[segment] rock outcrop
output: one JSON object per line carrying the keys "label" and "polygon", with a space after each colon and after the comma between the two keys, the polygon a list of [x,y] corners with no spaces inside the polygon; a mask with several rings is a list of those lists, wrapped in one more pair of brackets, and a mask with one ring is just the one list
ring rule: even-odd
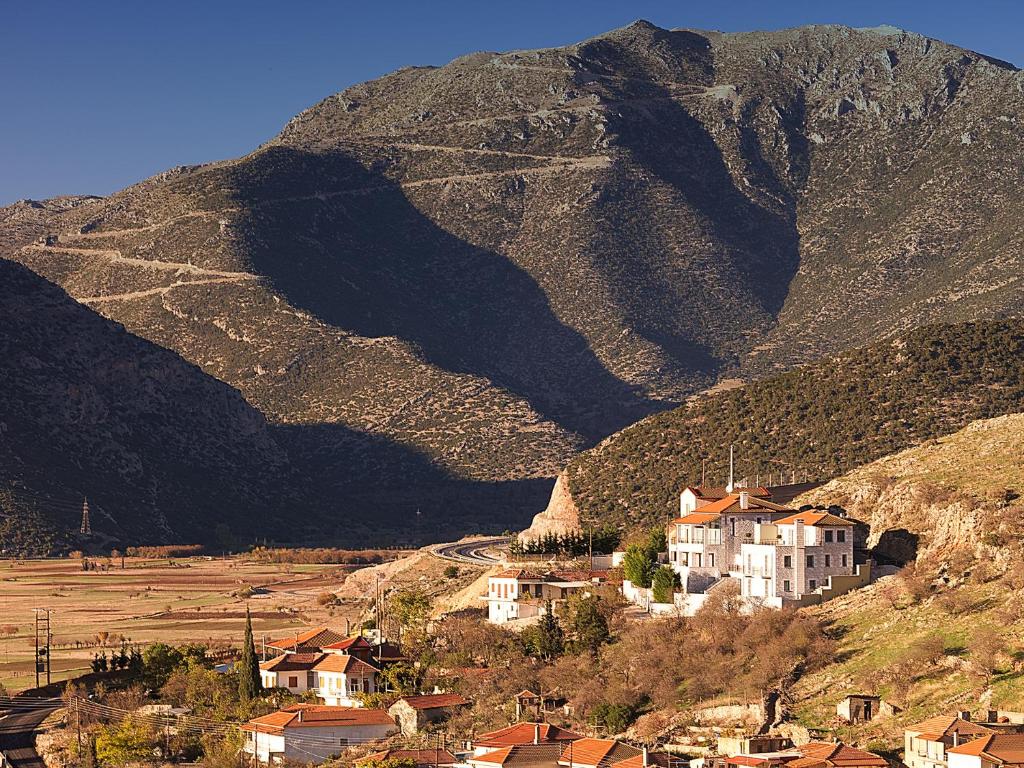
{"label": "rock outcrop", "polygon": [[538,540],[549,534],[560,535],[580,530],[580,516],[570,492],[567,475],[563,472],[557,478],[547,506],[543,511],[534,516],[530,526],[518,534],[519,540],[523,542]]}

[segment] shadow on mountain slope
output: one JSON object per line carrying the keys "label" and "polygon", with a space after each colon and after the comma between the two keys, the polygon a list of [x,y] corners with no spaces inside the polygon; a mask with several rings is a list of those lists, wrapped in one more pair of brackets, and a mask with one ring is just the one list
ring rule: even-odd
{"label": "shadow on mountain slope", "polygon": [[[657,75],[705,89],[714,84],[713,54],[708,39],[695,33],[655,31],[657,46],[673,51],[674,72],[657,72],[664,64],[664,55],[653,62],[643,61],[627,41],[603,40],[581,47],[580,66],[609,71],[630,71],[631,79],[603,81],[604,95],[615,107],[607,110],[609,134],[614,146],[625,150],[624,165],[635,164],[634,174],[661,182],[668,198],[646,204],[652,215],[648,231],[650,264],[641,258],[645,251],[634,252],[631,266],[642,273],[645,285],[661,285],[661,292],[692,311],[671,319],[650,312],[649,305],[632,303],[631,312],[638,331],[672,349],[665,336],[676,339],[683,352],[729,326],[735,340],[751,329],[774,321],[782,307],[799,263],[799,236],[796,229],[795,190],[806,178],[807,142],[798,129],[804,116],[801,98],[779,117],[791,154],[785,161],[794,179],[782,178],[765,156],[752,114],[756,102],[745,105],[748,112],[735,123],[739,134],[733,165],[741,162],[743,176],[751,182],[752,197],[739,189],[720,144]],[[664,261],[666,252],[676,263],[670,266],[681,278],[666,286]],[[685,248],[678,242],[678,231],[690,226],[695,236],[684,238]],[[724,102],[719,108],[730,110],[725,124],[732,123],[731,105]],[[692,242],[711,243],[703,253]]]}
{"label": "shadow on mountain slope", "polygon": [[289,302],[331,324],[368,337],[394,336],[415,344],[429,361],[451,371],[479,375],[528,400],[539,413],[592,442],[669,404],[653,402],[606,370],[580,334],[559,322],[536,280],[506,257],[458,238],[418,211],[395,182],[342,154],[316,154],[275,146],[256,155],[232,171],[237,200],[246,209],[251,240],[247,248],[254,270],[266,276]]}
{"label": "shadow on mountain slope", "polygon": [[412,545],[457,539],[469,533],[497,533],[524,528],[535,513],[544,508],[554,482],[551,477],[499,482],[482,482],[452,476],[419,451],[376,435],[351,430],[343,425],[323,423],[303,425],[278,425],[270,427],[275,438],[288,452],[293,465],[303,467],[309,515],[293,518],[290,544],[331,541],[345,545]]}

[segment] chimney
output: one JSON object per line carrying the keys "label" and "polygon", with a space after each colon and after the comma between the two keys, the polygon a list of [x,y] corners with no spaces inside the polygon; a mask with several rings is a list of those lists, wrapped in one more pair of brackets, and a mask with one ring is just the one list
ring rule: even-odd
{"label": "chimney", "polygon": [[646,746],[643,746],[642,751],[642,764],[643,768],[647,768],[648,764],[648,750]]}
{"label": "chimney", "polygon": [[301,708],[299,709],[298,710],[298,722],[301,723],[303,722],[303,709]]}
{"label": "chimney", "polygon": [[534,723],[534,736],[533,745],[539,745],[540,741],[540,723]]}
{"label": "chimney", "polygon": [[741,491],[739,494],[739,502],[741,510],[745,510],[749,509],[749,505],[750,495],[748,491]]}

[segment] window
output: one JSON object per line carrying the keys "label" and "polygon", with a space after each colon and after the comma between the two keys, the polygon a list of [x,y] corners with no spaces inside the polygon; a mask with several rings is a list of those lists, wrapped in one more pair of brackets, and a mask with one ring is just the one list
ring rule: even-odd
{"label": "window", "polygon": [[841,563],[843,567],[847,567],[848,563],[848,558],[847,554],[842,554],[841,557]]}
{"label": "window", "polygon": [[715,557],[714,553],[708,553],[707,558],[707,564],[709,568],[713,568],[715,565]]}
{"label": "window", "polygon": [[831,543],[833,540],[833,532],[830,528],[824,531],[824,541],[827,543]]}
{"label": "window", "polygon": [[787,593],[791,591],[791,584],[789,580],[784,580],[783,585],[783,591]]}
{"label": "window", "polygon": [[830,554],[825,554],[824,557],[824,564],[826,568],[830,567],[831,565],[831,558]]}
{"label": "window", "polygon": [[298,687],[298,676],[289,676],[288,681],[288,688],[294,688]]}
{"label": "window", "polygon": [[736,518],[730,518],[731,531],[731,535],[734,536],[736,535]]}
{"label": "window", "polygon": [[809,588],[812,590],[816,589],[817,583],[815,579],[811,579],[810,581],[809,579]]}
{"label": "window", "polygon": [[792,555],[785,555],[783,558],[783,568],[792,568]]}
{"label": "window", "polygon": [[756,520],[756,524],[760,524],[762,523],[762,519],[761,517],[757,517]]}
{"label": "window", "polygon": [[844,543],[846,540],[846,530],[837,530],[836,534],[838,543]]}
{"label": "window", "polygon": [[811,568],[814,567],[814,555],[807,555],[806,558],[806,566]]}

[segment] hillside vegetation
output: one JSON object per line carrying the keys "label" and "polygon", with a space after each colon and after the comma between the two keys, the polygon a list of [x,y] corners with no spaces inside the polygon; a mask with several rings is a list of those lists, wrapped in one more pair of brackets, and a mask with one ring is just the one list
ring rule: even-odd
{"label": "hillside vegetation", "polygon": [[767,482],[769,472],[789,478],[826,480],[886,455],[957,430],[973,420],[1019,411],[1024,405],[1024,321],[1010,320],[927,327],[738,389],[698,399],[693,404],[648,418],[618,433],[576,459],[568,466],[571,496],[583,517],[630,526],[662,522],[678,508],[678,493],[687,484],[700,482],[702,459],[707,458],[708,482],[725,482],[730,444],[735,444],[738,476]]}
{"label": "hillside vegetation", "polygon": [[937,713],[990,706],[1015,710],[1024,709],[1024,673],[1019,652],[1024,641],[1024,581],[1019,568],[1024,556],[1024,413],[975,422],[960,431],[862,467],[802,497],[800,501],[840,505],[870,524],[873,543],[885,538],[886,531],[902,531],[919,539],[917,554],[900,574],[883,578],[865,590],[854,592],[809,611],[827,626],[837,645],[832,663],[804,676],[791,691],[791,713],[806,725],[821,727],[832,724],[838,699],[848,692],[876,693],[905,709],[896,720],[883,720],[847,729],[853,737],[863,740],[879,739],[892,745],[899,726]]}

